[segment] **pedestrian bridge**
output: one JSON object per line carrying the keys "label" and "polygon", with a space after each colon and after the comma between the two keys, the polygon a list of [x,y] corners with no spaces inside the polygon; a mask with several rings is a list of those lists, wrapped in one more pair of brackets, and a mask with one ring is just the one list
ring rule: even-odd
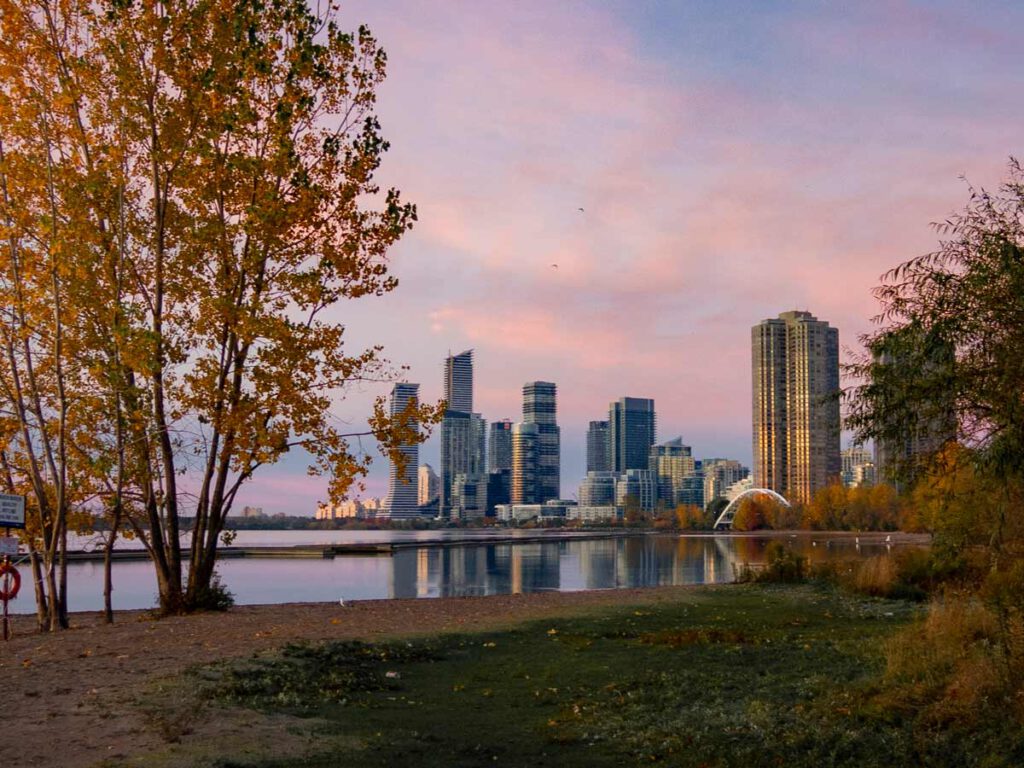
{"label": "pedestrian bridge", "polygon": [[762,488],[752,488],[744,491],[731,501],[723,511],[714,524],[714,530],[728,530],[732,528],[733,521],[740,504],[745,499],[757,495],[765,495],[784,506],[788,508],[791,506],[787,500],[778,493],[770,489]]}

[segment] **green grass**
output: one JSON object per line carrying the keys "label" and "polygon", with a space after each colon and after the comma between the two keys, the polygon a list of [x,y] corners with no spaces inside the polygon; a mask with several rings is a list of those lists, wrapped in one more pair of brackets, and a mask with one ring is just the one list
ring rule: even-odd
{"label": "green grass", "polygon": [[[858,598],[808,586],[742,586],[696,591],[682,602],[601,611],[576,618],[530,623],[510,631],[368,645],[350,642],[288,647],[274,656],[195,670],[205,696],[217,704],[305,718],[321,747],[302,759],[254,763],[263,766],[455,766],[508,765],[609,766],[639,763],[690,766],[1014,765],[1022,755],[1002,753],[984,763],[977,755],[988,754],[978,734],[953,737],[917,732],[912,721],[873,711],[871,693],[884,668],[879,641],[910,620],[919,608],[910,603]],[[217,766],[243,765],[226,756]]]}

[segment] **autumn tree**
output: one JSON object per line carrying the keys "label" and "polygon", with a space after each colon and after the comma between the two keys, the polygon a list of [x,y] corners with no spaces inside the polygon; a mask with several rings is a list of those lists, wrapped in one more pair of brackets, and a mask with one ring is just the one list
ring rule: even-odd
{"label": "autumn tree", "polygon": [[109,456],[96,436],[110,433],[113,424],[90,366],[89,339],[83,324],[83,308],[104,303],[94,283],[97,252],[102,246],[103,232],[92,225],[93,203],[107,187],[100,168],[82,147],[88,129],[79,110],[84,86],[78,75],[95,65],[83,17],[55,5],[4,2],[0,2],[0,220],[3,244],[0,254],[0,338],[4,347],[0,367],[0,459],[5,490],[28,498],[25,538],[31,563],[40,626],[54,629],[67,625],[67,535],[70,528],[88,524],[87,507],[103,489],[102,468]]}
{"label": "autumn tree", "polygon": [[625,498],[623,508],[623,516],[626,524],[634,525],[638,525],[647,521],[649,517],[648,513],[642,507],[640,498],[634,494],[628,494]]}
{"label": "autumn tree", "polygon": [[[848,371],[859,383],[847,392],[850,409],[849,423],[859,440],[870,439],[904,448],[921,460],[938,459],[940,472],[951,472],[950,460],[971,465],[971,474],[997,491],[997,508],[985,530],[995,570],[1017,545],[1008,548],[1006,536],[1019,512],[1013,496],[1024,475],[1024,321],[1024,172],[1017,161],[1011,159],[1008,178],[995,194],[972,188],[965,209],[935,226],[941,238],[937,251],[908,260],[886,274],[875,292],[881,306],[875,331],[862,337],[865,353]],[[921,441],[918,436],[937,432],[947,439]],[[960,445],[955,452],[942,450],[953,440]]]}
{"label": "autumn tree", "polygon": [[[18,151],[3,160],[4,179],[22,185],[5,199],[10,264],[27,242],[47,255],[39,274],[58,278],[23,303],[61,320],[39,343],[51,360],[39,387],[50,410],[9,421],[5,434],[30,421],[37,433],[21,435],[18,450],[30,467],[44,437],[56,446],[51,469],[37,472],[41,508],[51,496],[62,517],[70,503],[57,454],[80,457],[76,486],[115,523],[131,527],[153,559],[163,611],[180,612],[215,604],[214,569],[219,538],[238,492],[257,470],[299,447],[311,456],[311,472],[330,474],[330,495],[340,497],[367,469],[369,458],[355,454],[330,407],[354,382],[390,379],[396,375],[377,348],[350,350],[345,344],[342,302],[387,293],[398,285],[385,264],[388,250],[415,223],[416,211],[394,189],[382,191],[374,179],[387,145],[374,114],[375,91],[385,75],[386,55],[366,28],[346,33],[336,23],[337,7],[315,13],[303,0],[92,3],[75,0],[0,0],[5,41],[35,41],[33,48],[4,43],[4,94],[31,94],[42,106],[28,111],[22,98],[4,98],[4,140]],[[414,425],[436,421],[438,408],[415,404],[391,420],[379,399],[367,429],[399,463],[399,446],[420,439]],[[69,440],[67,417],[77,407],[105,438]],[[5,329],[16,352],[33,320],[15,318]],[[187,519],[192,521],[190,545],[182,558],[180,543]],[[49,121],[47,109],[60,115],[52,132],[30,130]],[[46,543],[48,552],[60,549],[62,522]],[[60,126],[60,145],[49,138]]]}
{"label": "autumn tree", "polygon": [[862,531],[895,530],[900,527],[901,506],[898,495],[893,487],[887,484],[879,484],[872,486],[847,487],[838,481],[816,491],[809,504],[802,509],[801,527],[815,530],[858,530]]}
{"label": "autumn tree", "polygon": [[740,501],[733,518],[732,529],[736,531],[753,531],[771,528],[770,517],[771,517],[770,502],[759,496],[747,496]]}
{"label": "autumn tree", "polygon": [[684,530],[710,530],[714,521],[703,508],[698,505],[688,504],[678,504],[673,511],[675,527]]}

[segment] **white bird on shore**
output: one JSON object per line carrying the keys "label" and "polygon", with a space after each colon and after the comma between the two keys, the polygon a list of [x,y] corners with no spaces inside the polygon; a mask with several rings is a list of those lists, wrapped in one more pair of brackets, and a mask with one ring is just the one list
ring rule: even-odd
{"label": "white bird on shore", "polygon": [[345,607],[345,602],[343,598],[342,598],[340,599],[339,600],[339,604],[341,607]]}
{"label": "white bird on shore", "polygon": [[885,540],[887,544],[891,542],[891,535],[887,535]]}

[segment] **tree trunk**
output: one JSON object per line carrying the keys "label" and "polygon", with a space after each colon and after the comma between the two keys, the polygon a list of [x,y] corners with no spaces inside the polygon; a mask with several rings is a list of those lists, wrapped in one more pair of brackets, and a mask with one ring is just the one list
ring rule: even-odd
{"label": "tree trunk", "polygon": [[43,578],[39,555],[34,546],[30,546],[29,554],[37,611],[37,624],[40,632],[47,631],[49,622],[48,617],[47,602],[46,595],[43,589]]}

